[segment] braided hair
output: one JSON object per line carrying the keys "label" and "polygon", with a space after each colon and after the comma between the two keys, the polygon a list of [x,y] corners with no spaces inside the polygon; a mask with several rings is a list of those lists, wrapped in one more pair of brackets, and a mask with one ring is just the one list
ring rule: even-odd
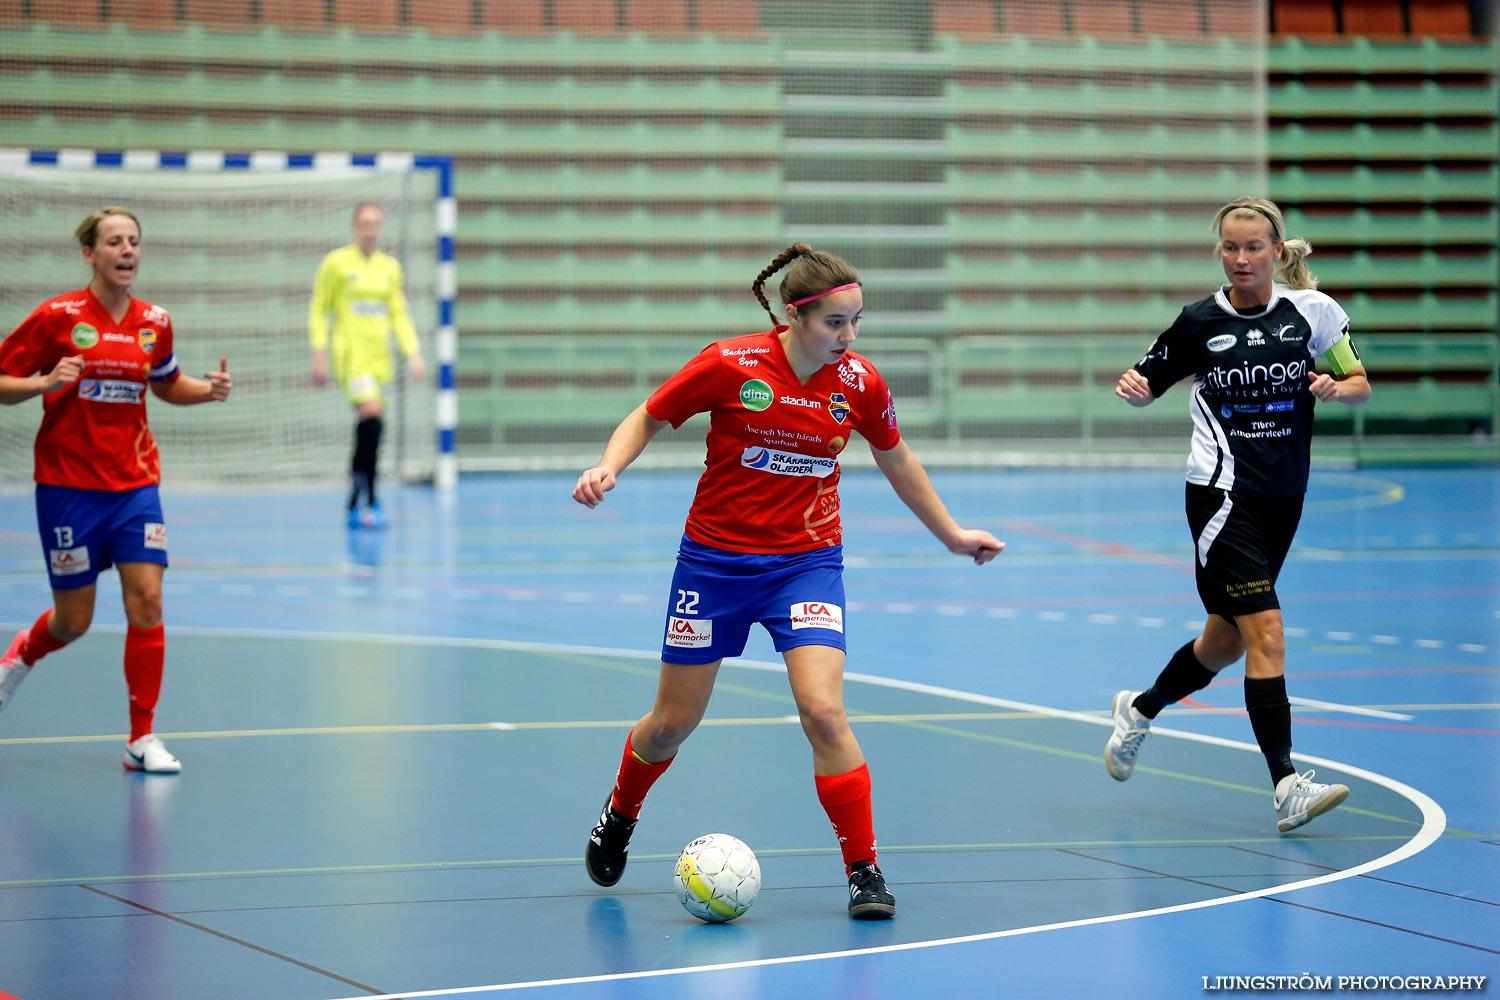
{"label": "braided hair", "polygon": [[779,297],[783,305],[812,296],[844,284],[856,283],[860,280],[854,268],[838,256],[814,249],[806,243],[797,242],[780,252],[757,276],[752,285],[752,292],[771,318],[773,327],[782,321],[771,308],[763,287],[769,277],[784,268],[788,269],[779,287]]}

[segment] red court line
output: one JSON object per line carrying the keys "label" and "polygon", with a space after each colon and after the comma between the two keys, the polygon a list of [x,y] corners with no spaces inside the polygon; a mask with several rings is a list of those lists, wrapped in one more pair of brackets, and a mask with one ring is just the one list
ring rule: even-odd
{"label": "red court line", "polygon": [[1191,561],[1135,549],[1121,543],[1101,541],[1083,536],[1048,528],[1029,522],[1016,519],[1004,519],[1001,523],[1006,528],[1026,533],[1042,539],[1069,545],[1085,550],[1127,558],[1169,568],[1189,571],[1193,568]]}

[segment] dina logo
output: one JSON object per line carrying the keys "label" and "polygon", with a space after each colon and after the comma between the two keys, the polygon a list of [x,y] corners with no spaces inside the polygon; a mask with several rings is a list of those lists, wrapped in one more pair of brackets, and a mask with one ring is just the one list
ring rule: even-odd
{"label": "dina logo", "polygon": [[771,406],[774,398],[771,388],[766,382],[758,379],[753,379],[744,383],[740,389],[740,400],[745,409],[757,412],[765,410]]}

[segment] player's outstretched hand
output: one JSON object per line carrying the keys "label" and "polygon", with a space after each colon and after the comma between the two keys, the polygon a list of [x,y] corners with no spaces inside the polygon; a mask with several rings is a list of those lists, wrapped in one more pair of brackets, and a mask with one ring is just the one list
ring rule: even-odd
{"label": "player's outstretched hand", "polygon": [[211,401],[223,401],[227,399],[232,389],[232,379],[227,370],[227,355],[222,355],[220,369],[216,372],[209,372],[204,375],[209,384]]}
{"label": "player's outstretched hand", "polygon": [[418,353],[414,353],[407,357],[408,369],[413,380],[419,382],[424,380],[426,372],[426,367],[421,355]]}
{"label": "player's outstretched hand", "polygon": [[976,565],[983,565],[1000,555],[1005,547],[1005,543],[999,540],[990,532],[979,529],[963,529],[955,541],[949,545],[951,552],[970,556]]}
{"label": "player's outstretched hand", "polygon": [[77,382],[81,376],[84,369],[84,360],[82,354],[61,359],[46,376],[48,383],[43,390],[44,394],[54,392]]}
{"label": "player's outstretched hand", "polygon": [[603,502],[605,494],[616,486],[616,474],[597,466],[584,471],[581,475],[572,493],[573,500],[592,509]]}
{"label": "player's outstretched hand", "polygon": [[1144,376],[1132,368],[1123,373],[1117,383],[1115,394],[1133,406],[1138,407],[1146,406],[1154,400],[1149,383]]}

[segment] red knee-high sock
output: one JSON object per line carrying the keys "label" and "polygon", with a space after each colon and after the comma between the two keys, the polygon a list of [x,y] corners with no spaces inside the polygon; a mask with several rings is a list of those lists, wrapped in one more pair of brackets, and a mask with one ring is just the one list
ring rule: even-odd
{"label": "red knee-high sock", "polygon": [[47,655],[65,646],[66,642],[55,637],[47,626],[51,611],[44,611],[29,630],[21,651],[22,661],[28,665],[32,665]]}
{"label": "red knee-high sock", "polygon": [[876,862],[876,843],[873,827],[871,799],[871,781],[867,763],[844,774],[829,776],[815,775],[817,795],[831,822],[839,842],[847,874],[851,865],[861,861]]}
{"label": "red knee-high sock", "polygon": [[132,626],[127,629],[124,659],[124,669],[129,697],[131,728],[130,741],[134,741],[151,732],[162,681],[165,649],[164,626],[160,624],[150,630]]}
{"label": "red knee-high sock", "polygon": [[675,755],[659,762],[648,762],[639,757],[633,749],[631,737],[628,733],[612,799],[612,806],[616,811],[630,819],[638,819],[644,801],[652,785],[667,769],[675,759]]}

